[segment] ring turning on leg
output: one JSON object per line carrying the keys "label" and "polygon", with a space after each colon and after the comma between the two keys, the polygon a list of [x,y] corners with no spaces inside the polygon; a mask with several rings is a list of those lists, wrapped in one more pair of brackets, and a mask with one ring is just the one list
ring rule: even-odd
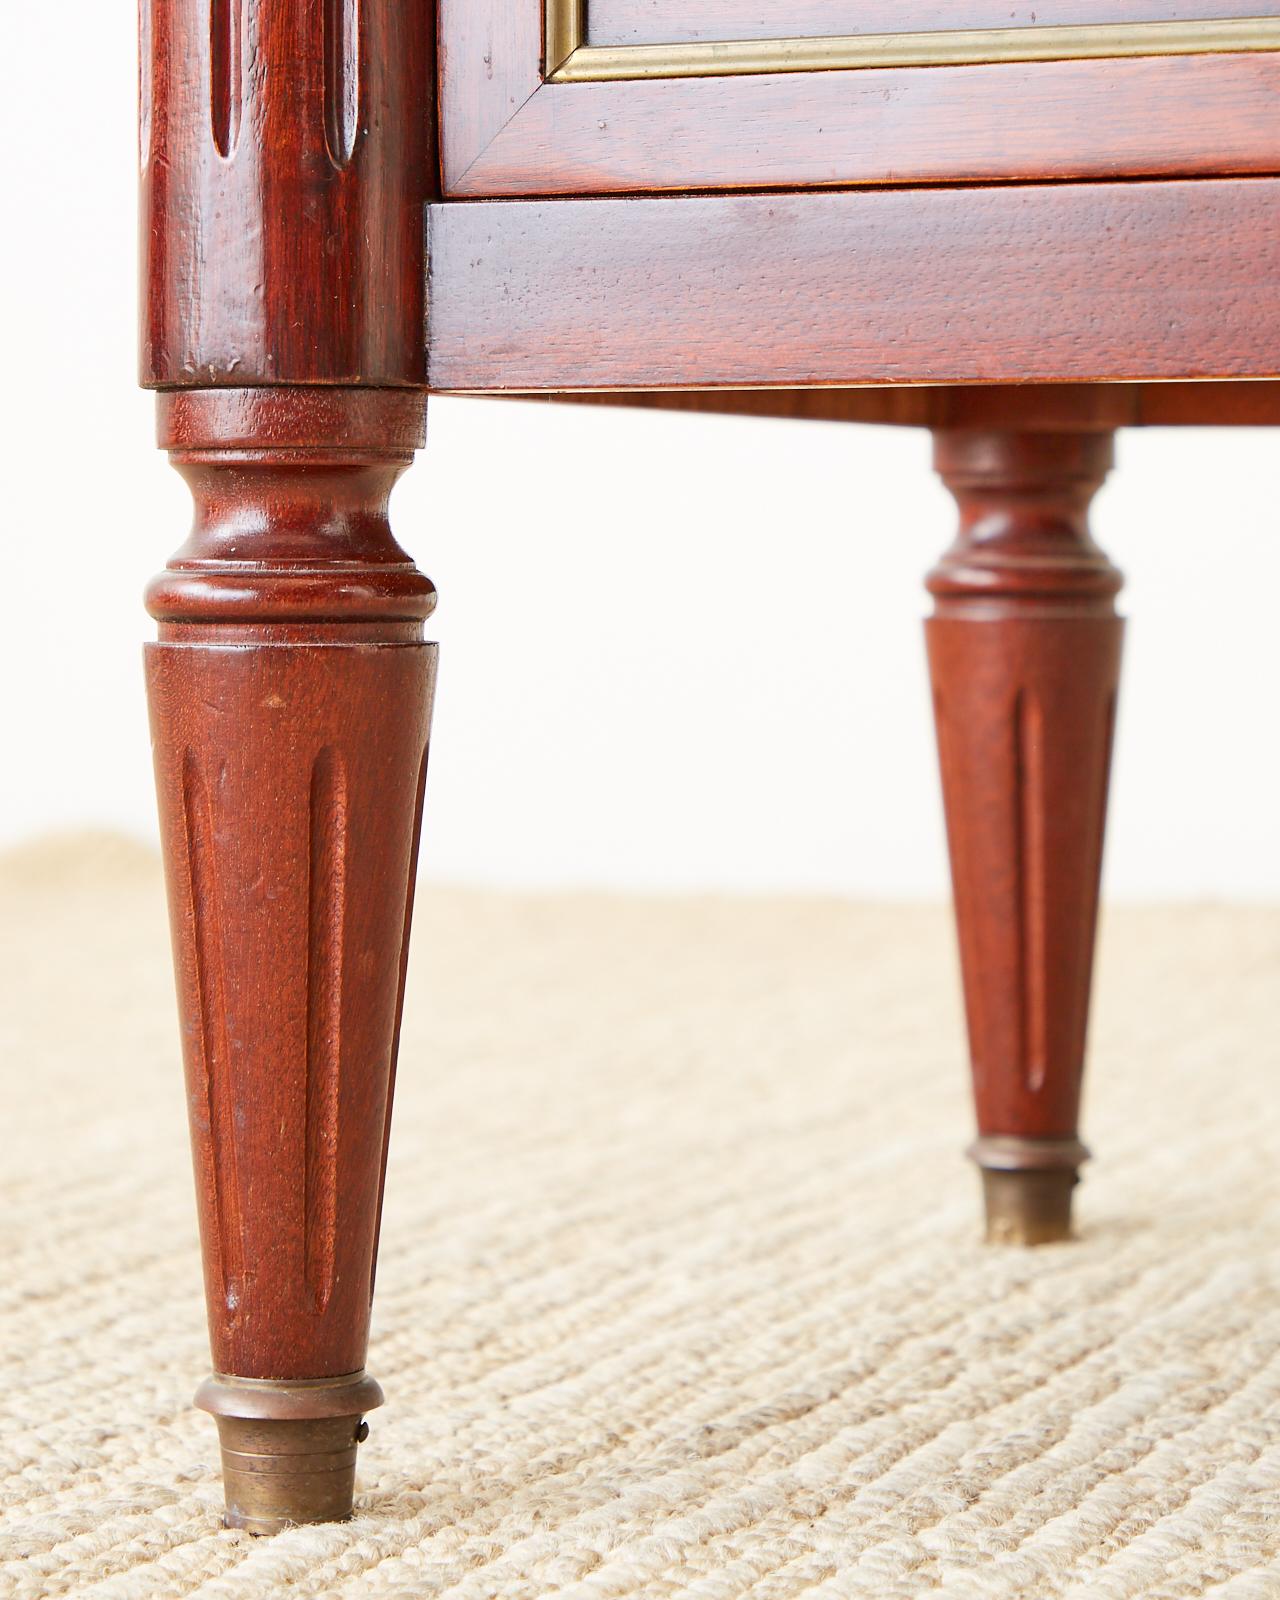
{"label": "ring turning on leg", "polygon": [[435,669],[435,648],[420,637],[435,592],[390,536],[387,495],[421,439],[424,399],[418,391],[297,387],[177,392],[160,398],[161,440],[194,493],[193,535],[149,588],[148,605],[160,628],[146,665],[215,1377],[202,1387],[197,1402],[219,1419],[229,1522],[256,1532],[350,1515],[362,1414],[382,1401],[365,1363]]}
{"label": "ring turning on leg", "polygon": [[1087,507],[1112,463],[1111,434],[955,431],[935,434],[935,464],[960,507],[960,534],[927,581],[936,606],[926,626],[940,755],[979,1135],[970,1152],[982,1171],[990,1240],[1040,1244],[1070,1236],[1072,1191],[1086,1151],[1077,1138],[1108,784],[1123,627],[1114,607],[1122,577],[1089,536]]}

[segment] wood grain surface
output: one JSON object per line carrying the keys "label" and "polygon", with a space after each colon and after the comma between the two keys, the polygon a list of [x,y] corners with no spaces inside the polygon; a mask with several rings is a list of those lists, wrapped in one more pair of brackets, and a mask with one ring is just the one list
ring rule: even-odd
{"label": "wood grain surface", "polygon": [[1066,1140],[1077,1138],[1108,783],[1123,630],[1114,603],[1122,578],[1089,536],[1088,507],[1113,461],[1109,432],[1030,433],[965,430],[935,434],[935,464],[960,508],[960,527],[954,543],[928,578],[935,612],[926,625],[980,1135]]}
{"label": "wood grain surface", "polygon": [[488,148],[542,84],[543,36],[541,4],[530,5],[524,0],[437,0],[439,67],[439,131],[441,176],[446,192],[450,181],[461,180],[478,156]]}
{"label": "wood grain surface", "polygon": [[179,392],[161,399],[161,439],[192,491],[197,511],[192,535],[148,592],[160,639],[147,649],[147,677],[179,997],[213,1360],[219,1373],[251,1378],[322,1378],[358,1372],[364,1365],[434,676],[435,648],[420,641],[435,591],[394,542],[386,518],[387,495],[420,439],[423,397],[410,391],[293,388]]}
{"label": "wood grain surface", "polygon": [[144,0],[141,105],[143,311],[140,354],[142,383],[160,387],[322,382],[410,384],[422,382],[422,205],[433,189],[433,52],[426,5],[395,0],[280,0],[263,7],[243,0]]}
{"label": "wood grain surface", "polygon": [[1226,181],[502,203],[430,207],[429,376],[434,388],[460,391],[992,383],[1276,376],[1280,366],[1280,181]]}
{"label": "wood grain surface", "polygon": [[938,428],[1016,428],[1022,431],[1065,431],[1123,427],[1280,426],[1280,381],[1242,381],[1183,383],[1028,384],[997,386],[928,386],[901,388],[862,388],[636,391],[616,393],[560,393],[518,397],[558,405],[587,405],[765,417],[802,422],[845,422]]}
{"label": "wood grain surface", "polygon": [[[1280,170],[1280,52],[807,72],[611,82],[544,83],[541,0],[440,0],[442,192],[455,197],[611,193],[703,189],[1275,173]],[[794,38],[811,26],[828,34],[827,8],[809,3],[782,32]],[[997,7],[963,6],[955,14],[993,15]],[[1079,20],[1086,8],[1071,4],[1058,20]],[[737,15],[729,0],[722,0],[722,19]],[[833,13],[848,22],[848,4]],[[682,13],[696,24],[702,10]],[[883,3],[871,10],[884,21]]]}

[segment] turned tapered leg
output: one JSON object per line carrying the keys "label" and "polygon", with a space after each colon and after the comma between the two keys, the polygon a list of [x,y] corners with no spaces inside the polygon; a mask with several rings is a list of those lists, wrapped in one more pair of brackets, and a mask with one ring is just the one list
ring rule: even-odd
{"label": "turned tapered leg", "polygon": [[926,627],[939,744],[979,1135],[971,1152],[982,1172],[989,1239],[1034,1244],[1070,1236],[1072,1191],[1087,1152],[1079,1139],[1078,1122],[1122,629],[1114,604],[1122,577],[1088,535],[1088,507],[1113,461],[1109,434],[955,431],[935,433],[935,465],[960,506],[959,536],[927,580],[936,608]]}
{"label": "turned tapered leg", "polygon": [[147,594],[160,637],[147,651],[147,678],[179,998],[214,1372],[196,1399],[218,1418],[229,1523],[257,1532],[349,1515],[363,1414],[382,1399],[364,1367],[433,687],[436,648],[420,638],[435,592],[392,539],[385,510],[391,486],[419,444],[425,397],[414,391],[307,387],[178,392],[160,397],[160,436],[195,497],[194,531]]}

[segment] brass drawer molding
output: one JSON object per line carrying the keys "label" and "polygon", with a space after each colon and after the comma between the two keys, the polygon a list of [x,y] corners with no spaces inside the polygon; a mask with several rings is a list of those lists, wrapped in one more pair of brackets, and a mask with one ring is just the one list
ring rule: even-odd
{"label": "brass drawer molding", "polygon": [[628,46],[593,46],[586,43],[585,0],[545,0],[546,80],[564,83],[922,66],[948,66],[1138,56],[1232,53],[1280,49],[1280,17],[1252,17],[1212,20],[1033,26],[1010,28]]}

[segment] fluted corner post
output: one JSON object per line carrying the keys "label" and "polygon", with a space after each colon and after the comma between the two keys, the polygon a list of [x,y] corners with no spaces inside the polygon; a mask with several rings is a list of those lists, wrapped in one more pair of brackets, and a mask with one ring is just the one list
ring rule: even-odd
{"label": "fluted corner post", "polygon": [[1036,1244],[1070,1237],[1072,1190],[1088,1153],[1079,1138],[1079,1118],[1110,763],[1123,629],[1114,604],[1123,579],[1089,535],[1088,507],[1113,462],[1113,435],[1102,432],[935,432],[935,465],[959,505],[959,535],[927,580],[935,611],[926,624],[979,1132],[970,1152],[982,1172],[989,1240]]}
{"label": "fluted corner post", "polygon": [[350,1515],[362,1415],[382,1399],[365,1363],[435,664],[422,632],[435,592],[390,535],[386,499],[424,436],[423,219],[433,173],[432,11],[429,0],[141,0],[141,380],[159,393],[159,440],[193,491],[193,534],[147,594],[159,635],[146,657],[214,1368],[196,1401],[218,1418],[229,1523],[259,1532]]}

